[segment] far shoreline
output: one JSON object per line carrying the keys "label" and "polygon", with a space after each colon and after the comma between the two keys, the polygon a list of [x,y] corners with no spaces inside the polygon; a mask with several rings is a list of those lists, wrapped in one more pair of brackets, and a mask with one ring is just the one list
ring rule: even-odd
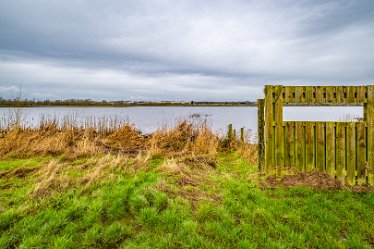
{"label": "far shoreline", "polygon": [[31,107],[123,107],[182,107],[257,107],[257,103],[253,102],[248,103],[234,102],[225,102],[203,103],[148,103],[150,102],[144,103],[128,103],[124,104],[115,102],[109,102],[103,103],[99,102],[93,103],[53,103],[49,102],[45,103],[35,102],[27,102],[19,101],[15,102],[11,101],[7,101],[7,103],[0,103],[0,108],[15,108],[20,107],[24,108]]}

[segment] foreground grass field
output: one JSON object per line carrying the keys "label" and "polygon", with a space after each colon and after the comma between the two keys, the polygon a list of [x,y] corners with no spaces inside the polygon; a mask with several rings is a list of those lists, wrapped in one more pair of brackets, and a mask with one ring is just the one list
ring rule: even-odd
{"label": "foreground grass field", "polygon": [[353,192],[348,190],[318,189],[303,187],[282,187],[270,188],[278,185],[263,185],[264,176],[258,174],[256,165],[257,147],[247,138],[238,142],[232,135],[221,137],[214,133],[202,122],[183,122],[172,128],[163,128],[151,134],[145,135],[130,125],[111,120],[101,120],[97,123],[88,121],[83,127],[73,122],[65,121],[61,124],[53,120],[40,123],[39,127],[29,128],[15,124],[0,130],[0,248],[372,248],[374,244],[374,192]]}
{"label": "foreground grass field", "polygon": [[0,248],[221,248],[372,248],[374,244],[374,193],[357,193],[344,190],[322,190],[298,187],[270,189],[262,190],[259,186],[260,177],[256,172],[256,166],[243,159],[241,153],[235,152],[219,152],[213,157],[200,157],[192,154],[181,157],[164,157],[160,155],[130,157],[123,155],[102,154],[71,159],[61,156],[42,156],[23,159],[1,159],[0,164]]}

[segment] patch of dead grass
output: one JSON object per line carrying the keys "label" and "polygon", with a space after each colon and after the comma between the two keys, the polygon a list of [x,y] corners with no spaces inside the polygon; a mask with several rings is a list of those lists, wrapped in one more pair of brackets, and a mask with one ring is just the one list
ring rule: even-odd
{"label": "patch of dead grass", "polygon": [[261,184],[262,189],[281,187],[301,186],[306,187],[310,187],[318,189],[336,189],[334,190],[344,189],[357,192],[365,192],[374,191],[374,187],[370,186],[348,186],[343,184],[341,180],[336,179],[325,172],[320,172],[315,171],[311,172],[301,172],[297,174],[287,175],[280,177],[273,175],[267,177]]}
{"label": "patch of dead grass", "polygon": [[156,170],[164,176],[167,182],[161,182],[157,185],[157,189],[167,194],[171,197],[175,197],[180,196],[191,201],[192,205],[195,205],[198,201],[203,200],[215,202],[219,202],[221,199],[220,193],[214,193],[203,191],[208,186],[213,186],[216,184],[211,180],[211,176],[218,174],[215,168],[215,160],[207,155],[206,157],[200,156],[191,156],[176,160],[172,159],[167,160]]}

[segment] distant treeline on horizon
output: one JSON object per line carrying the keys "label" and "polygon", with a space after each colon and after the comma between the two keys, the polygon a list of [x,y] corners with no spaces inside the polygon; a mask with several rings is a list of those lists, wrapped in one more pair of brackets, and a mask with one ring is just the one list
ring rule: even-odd
{"label": "distant treeline on horizon", "polygon": [[256,102],[246,101],[227,101],[223,102],[215,101],[161,101],[156,102],[148,101],[110,101],[104,100],[100,101],[96,101],[89,99],[79,100],[81,99],[55,100],[33,100],[5,99],[0,96],[0,107],[28,107],[51,106],[108,106],[115,107],[138,106],[256,106]]}

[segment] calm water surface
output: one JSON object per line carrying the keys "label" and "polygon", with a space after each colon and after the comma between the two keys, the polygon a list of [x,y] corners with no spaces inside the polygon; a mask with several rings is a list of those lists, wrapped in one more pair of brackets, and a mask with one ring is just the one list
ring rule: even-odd
{"label": "calm water surface", "polygon": [[[74,116],[74,119],[79,123],[88,118],[101,118],[105,117],[112,118],[117,118],[129,122],[133,124],[144,133],[149,133],[154,131],[164,125],[173,126],[180,121],[186,119],[196,123],[201,123],[205,120],[212,129],[217,132],[222,133],[226,131],[228,124],[232,123],[235,129],[239,129],[243,127],[247,130],[251,129],[255,133],[257,126],[257,108],[249,107],[112,107],[76,107],[72,108],[68,107],[33,107],[29,108],[22,108],[21,112],[23,117],[23,123],[29,125],[37,125],[42,116],[50,118],[57,117],[61,119],[65,116]],[[5,108],[0,108],[0,116],[3,120],[12,113],[15,109]]]}
{"label": "calm water surface", "polygon": [[[179,121],[186,119],[196,123],[206,121],[213,130],[222,134],[226,132],[228,124],[232,123],[235,129],[240,129],[242,126],[247,131],[257,132],[257,107],[114,107],[33,107],[31,108],[21,108],[21,114],[23,123],[27,125],[37,125],[42,116],[50,118],[57,117],[61,119],[65,116],[73,116],[77,122],[83,122],[87,117],[92,118],[113,118],[115,117],[121,120],[127,121],[133,124],[144,133],[149,133],[154,131],[164,125],[172,126]],[[284,107],[284,120],[295,121],[299,120],[308,121],[341,121],[347,117],[362,117],[363,113],[363,107],[358,107]],[[0,108],[0,121],[3,122],[14,112],[14,108]]]}

